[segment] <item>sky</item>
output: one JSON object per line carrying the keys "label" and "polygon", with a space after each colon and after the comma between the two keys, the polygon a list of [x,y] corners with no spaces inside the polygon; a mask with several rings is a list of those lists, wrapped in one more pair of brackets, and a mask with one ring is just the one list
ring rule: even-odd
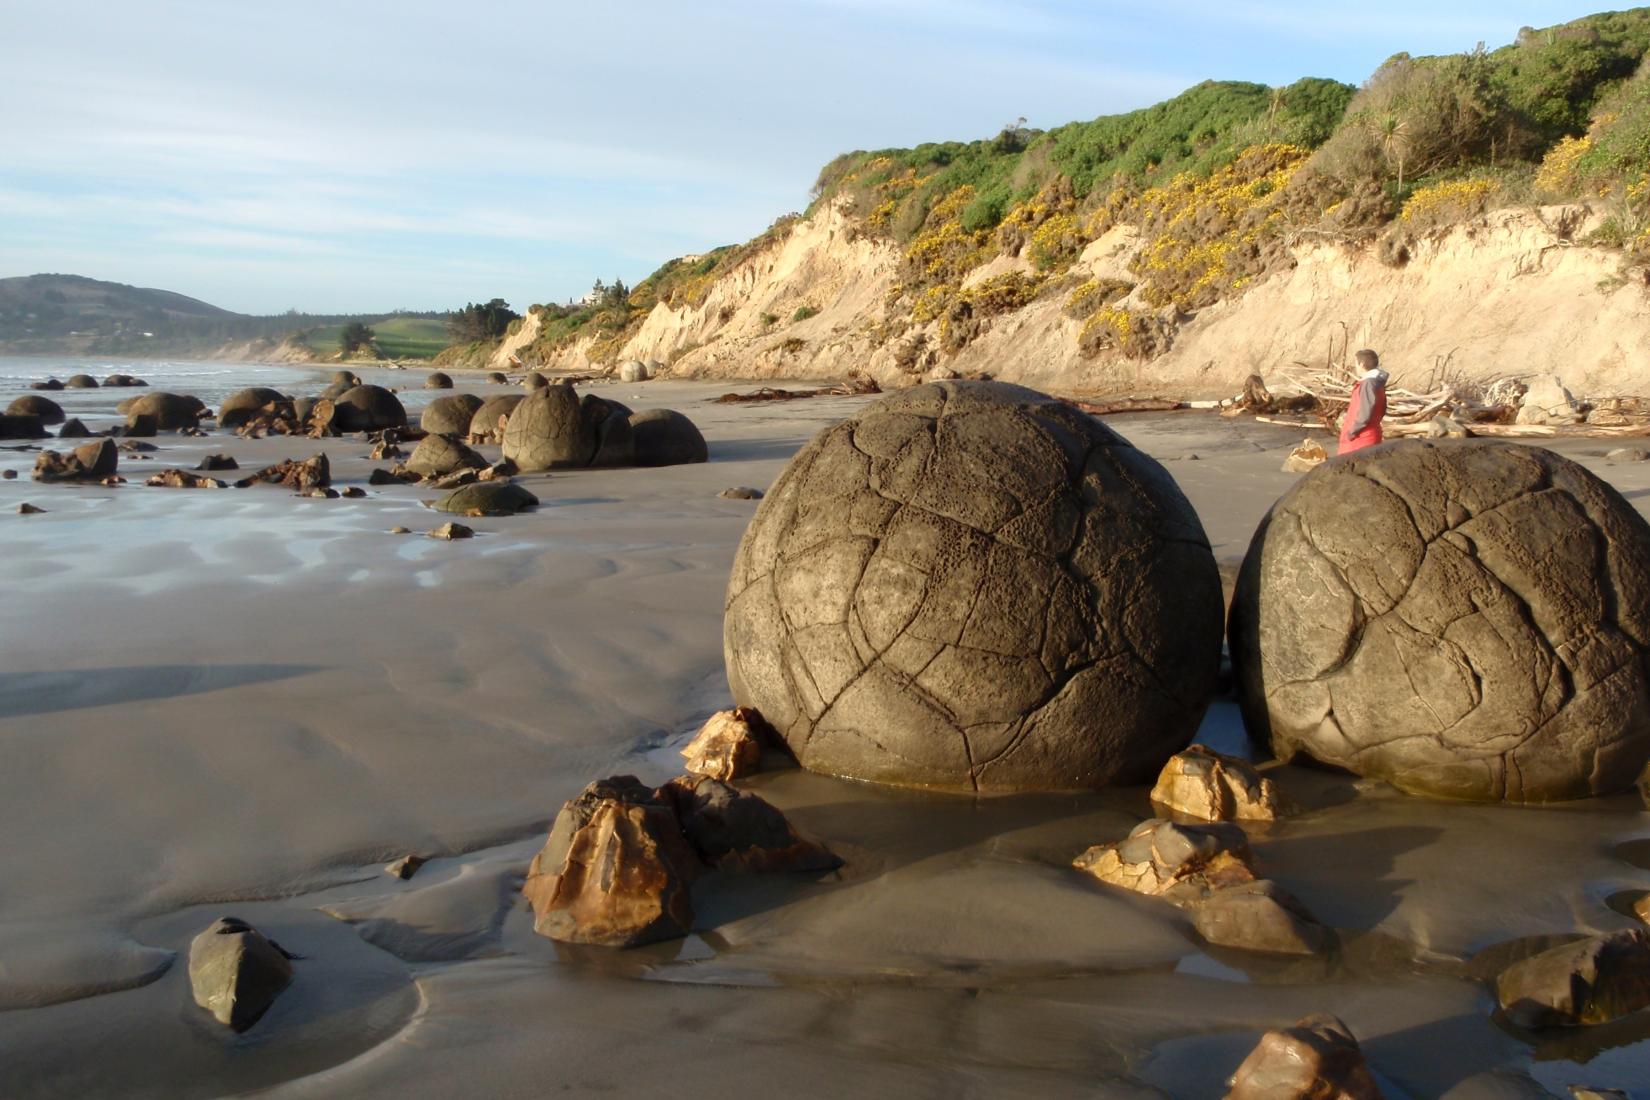
{"label": "sky", "polygon": [[782,214],[804,208],[819,168],[840,151],[988,137],[1020,116],[1039,129],[1150,105],[1210,77],[1282,85],[1312,75],[1359,83],[1393,52],[1437,53],[1510,43],[1522,25],[1546,26],[1610,7],[1601,0],[1392,0],[1360,5],[1274,0],[1022,0],[692,0],[437,2],[426,0],[0,0],[0,276],[56,271],[178,291],[239,312],[439,310],[501,296],[518,308],[581,296],[597,277],[636,283],[669,258],[751,238]]}

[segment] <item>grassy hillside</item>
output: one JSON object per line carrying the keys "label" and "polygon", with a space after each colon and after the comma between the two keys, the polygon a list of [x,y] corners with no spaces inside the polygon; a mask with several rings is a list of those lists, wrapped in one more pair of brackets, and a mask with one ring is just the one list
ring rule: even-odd
{"label": "grassy hillside", "polygon": [[[383,355],[391,359],[432,359],[451,344],[443,318],[399,314],[377,319],[361,318],[374,332],[376,345]],[[318,354],[328,357],[338,352],[341,332],[345,322],[314,328],[305,334],[304,342]]]}

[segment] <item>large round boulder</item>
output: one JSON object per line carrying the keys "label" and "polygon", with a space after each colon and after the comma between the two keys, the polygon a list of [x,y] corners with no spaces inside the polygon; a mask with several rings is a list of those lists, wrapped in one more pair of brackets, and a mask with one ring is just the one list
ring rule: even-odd
{"label": "large round boulder", "polygon": [[1094,418],[1032,390],[992,382],[939,382],[890,395],[819,435],[792,459],[759,507],[739,546],[727,594],[723,649],[734,702],[759,709],[806,768],[857,779],[960,791],[1058,790],[1147,781],[1192,738],[1214,687],[1220,658],[1222,599],[1217,567],[1198,518],[1165,469]]}
{"label": "large round boulder", "polygon": [[487,380],[490,384],[501,385],[509,385],[509,378],[502,372],[494,371],[489,373]]}
{"label": "large round boulder", "polygon": [[601,409],[599,418],[592,416],[593,409],[583,403],[570,385],[558,384],[531,391],[517,405],[509,417],[503,439],[503,455],[524,471],[589,466],[599,446],[599,429],[607,410]]}
{"label": "large round boulder", "polygon": [[436,371],[429,374],[426,379],[424,385],[425,389],[453,389],[453,380],[447,373]]}
{"label": "large round boulder", "polygon": [[197,427],[203,413],[209,412],[200,400],[190,395],[178,395],[163,391],[157,391],[123,401],[117,406],[118,410],[126,415],[129,423],[140,417],[152,417],[155,430],[172,431]]}
{"label": "large round boulder", "polygon": [[273,389],[265,387],[250,387],[236,392],[225,399],[220,408],[217,419],[220,427],[236,427],[256,417],[260,409],[273,403],[286,401],[285,396]]}
{"label": "large round boulder", "polygon": [[523,394],[505,394],[490,397],[483,401],[472,416],[468,429],[471,442],[501,442],[502,432],[499,422],[501,418],[507,419],[523,399]]}
{"label": "large round boulder", "polygon": [[70,377],[65,384],[66,388],[75,389],[84,389],[99,388],[99,384],[95,377],[88,374],[78,373]]}
{"label": "large round boulder", "polygon": [[424,431],[459,436],[468,435],[473,417],[483,404],[482,399],[472,394],[457,394],[434,399],[423,411],[420,418],[420,426]]}
{"label": "large round boulder", "polygon": [[459,488],[437,502],[434,506],[437,510],[472,517],[512,515],[538,504],[538,498],[521,486],[511,482],[494,480],[479,482]]}
{"label": "large round boulder", "polygon": [[1650,755],[1650,526],[1617,492],[1578,465],[1545,450],[1491,440],[1392,443],[1317,468],[1274,505],[1252,542],[1235,587],[1229,646],[1249,734],[1285,760],[1301,754],[1420,794],[1488,801],[1538,802],[1604,793],[1629,788]]}
{"label": "large round boulder", "polygon": [[51,425],[63,423],[65,419],[65,413],[57,403],[47,398],[34,394],[19,396],[5,409],[6,415],[37,416],[42,424]]}
{"label": "large round boulder", "polygon": [[335,398],[335,426],[345,432],[368,431],[405,427],[407,423],[405,409],[395,394],[384,388],[374,385],[355,385]]}
{"label": "large round boulder", "polygon": [[708,462],[708,449],[703,436],[688,417],[674,410],[654,409],[633,415],[629,421],[634,442],[635,464],[642,466],[659,466]]}
{"label": "large round boulder", "polygon": [[632,360],[622,363],[618,369],[618,377],[620,381],[627,383],[636,383],[647,381],[650,376],[648,367],[644,362]]}

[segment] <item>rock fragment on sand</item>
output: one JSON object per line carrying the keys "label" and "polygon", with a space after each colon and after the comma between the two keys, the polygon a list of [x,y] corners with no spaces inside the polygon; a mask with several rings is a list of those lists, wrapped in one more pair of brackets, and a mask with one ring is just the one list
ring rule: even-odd
{"label": "rock fragment on sand", "polygon": [[1382,1100],[1382,1095],[1349,1028],[1339,1019],[1329,1014],[1316,1014],[1302,1019],[1291,1027],[1268,1031],[1230,1080],[1225,1100]]}
{"label": "rock fragment on sand", "polygon": [[338,490],[328,487],[317,486],[300,492],[296,495],[308,498],[323,499],[337,499],[341,495]]}
{"label": "rock fragment on sand", "polygon": [[757,500],[762,499],[764,495],[762,491],[754,488],[740,486],[727,488],[718,493],[718,497],[726,499]]}
{"label": "rock fragment on sand", "polygon": [[1650,1006],[1650,932],[1637,928],[1589,938],[1551,949],[1507,967],[1496,979],[1497,1000],[1508,1021],[1521,1028],[1575,1027],[1601,1024]]}
{"label": "rock fragment on sand", "polygon": [[781,811],[760,797],[708,776],[686,776],[672,780],[659,790],[672,803],[687,841],[703,861],[719,869],[755,872],[831,870],[841,866],[842,861],[826,847],[798,833]]}
{"label": "rock fragment on sand", "polygon": [[237,487],[243,488],[262,483],[286,487],[301,492],[330,485],[330,463],[327,456],[323,451],[304,461],[289,460],[267,467],[235,483]]}
{"label": "rock fragment on sand", "polygon": [[389,529],[388,533],[397,535],[410,534],[410,529],[404,526],[398,525]]}
{"label": "rock fragment on sand", "polygon": [[1305,473],[1316,468],[1326,462],[1329,456],[1322,444],[1316,440],[1308,438],[1291,450],[1282,466],[1282,471],[1288,473]]}
{"label": "rock fragment on sand", "polygon": [[70,418],[64,422],[58,433],[58,438],[62,439],[75,438],[89,438],[92,434],[88,427],[78,418]]}
{"label": "rock fragment on sand", "polygon": [[43,514],[47,511],[28,502],[21,502],[17,510],[19,514]]}
{"label": "rock fragment on sand", "polygon": [[17,478],[17,471],[9,468],[2,471],[0,471],[0,478],[7,480],[13,480]]}
{"label": "rock fragment on sand", "polygon": [[407,854],[385,866],[384,871],[393,877],[403,880],[409,880],[422,866],[428,858],[414,854]]}
{"label": "rock fragment on sand", "polygon": [[1247,837],[1241,828],[1228,823],[1183,825],[1158,818],[1142,822],[1121,842],[1093,846],[1077,857],[1073,865],[1103,882],[1148,895],[1161,896],[1178,903],[1199,900],[1213,890],[1252,882],[1256,879]]}
{"label": "rock fragment on sand", "polygon": [[33,472],[34,479],[42,481],[89,480],[100,480],[114,475],[118,465],[118,451],[111,440],[105,438],[77,447],[67,455],[48,450],[38,456]]}
{"label": "rock fragment on sand", "polygon": [[622,363],[618,369],[618,377],[621,382],[628,383],[636,383],[647,381],[650,377],[647,365],[640,361],[633,360]]}
{"label": "rock fragment on sand", "polygon": [[294,971],[287,953],[245,922],[233,917],[222,918],[192,940],[189,957],[189,977],[195,1002],[210,1012],[220,1023],[242,1033],[259,1021],[278,995],[293,981]]}
{"label": "rock fragment on sand", "polygon": [[1650,451],[1634,448],[1616,448],[1606,453],[1604,457],[1606,461],[1614,464],[1621,463],[1636,463],[1650,461]]}
{"label": "rock fragment on sand", "polygon": [[722,780],[732,780],[756,771],[760,764],[764,744],[775,739],[756,709],[749,707],[738,707],[713,714],[689,744],[681,751],[687,772]]}
{"label": "rock fragment on sand", "polygon": [[1193,907],[1194,924],[1199,934],[1210,944],[1274,954],[1308,956],[1322,953],[1330,944],[1333,934],[1314,917],[1297,898],[1270,880],[1258,880],[1215,891]]}
{"label": "rock fragment on sand", "polygon": [[342,490],[341,494],[344,498],[357,499],[363,498],[367,495],[364,489],[358,486],[349,486]]}
{"label": "rock fragment on sand", "polygon": [[533,858],[522,890],[535,914],[535,931],[557,941],[625,947],[685,936],[694,922],[689,889],[702,866],[686,841],[672,805],[633,777],[623,776],[594,782],[560,810],[544,848]]}
{"label": "rock fragment on sand", "polygon": [[1154,804],[1177,813],[1207,821],[1255,820],[1272,821],[1288,813],[1284,800],[1273,781],[1260,775],[1253,765],[1239,758],[1218,753],[1202,745],[1194,745],[1170,759],[1159,776],[1150,796]]}
{"label": "rock fragment on sand", "polygon": [[448,541],[472,538],[474,534],[473,528],[453,522],[449,522],[438,527],[428,533],[428,537]]}
{"label": "rock fragment on sand", "polygon": [[204,456],[200,462],[195,468],[198,471],[217,471],[234,470],[239,468],[237,460],[230,455],[221,453]]}
{"label": "rock fragment on sand", "polygon": [[221,489],[227,487],[227,483],[221,480],[174,468],[165,470],[147,479],[145,485],[153,487],[167,487],[197,489]]}

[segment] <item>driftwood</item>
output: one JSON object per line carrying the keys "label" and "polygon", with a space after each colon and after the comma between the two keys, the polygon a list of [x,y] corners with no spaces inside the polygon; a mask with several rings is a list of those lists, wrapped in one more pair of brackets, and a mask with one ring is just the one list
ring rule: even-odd
{"label": "driftwood", "polygon": [[710,400],[715,403],[734,404],[805,399],[824,396],[851,396],[872,395],[882,392],[877,383],[871,378],[855,378],[835,386],[805,390],[788,390],[769,387],[763,387],[748,393],[727,393]]}
{"label": "driftwood", "polygon": [[1177,411],[1191,408],[1188,403],[1169,399],[1157,398],[1125,398],[1099,402],[1092,402],[1071,398],[1060,398],[1065,403],[1089,414],[1098,416],[1131,413]]}

